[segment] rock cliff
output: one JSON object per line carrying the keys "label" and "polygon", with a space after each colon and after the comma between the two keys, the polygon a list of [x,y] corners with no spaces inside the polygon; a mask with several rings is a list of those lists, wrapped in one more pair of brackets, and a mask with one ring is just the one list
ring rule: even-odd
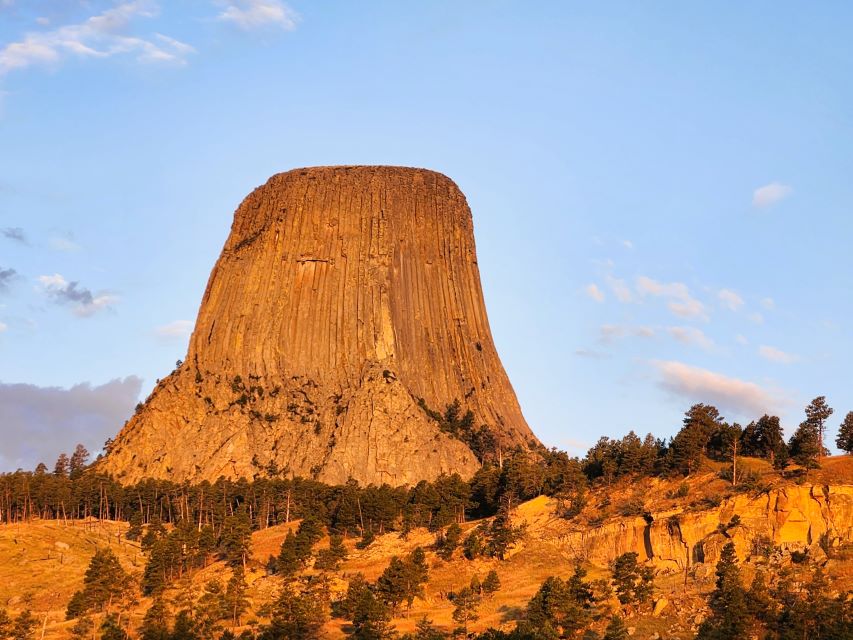
{"label": "rock cliff", "polygon": [[682,507],[668,511],[650,512],[644,516],[615,518],[594,526],[578,527],[554,515],[554,501],[542,497],[520,506],[518,516],[535,536],[551,541],[564,552],[599,566],[607,566],[622,553],[636,552],[642,561],[650,561],[661,571],[680,571],[697,565],[714,566],[724,545],[730,541],[734,543],[740,560],[747,560],[763,551],[808,551],[812,559],[826,558],[822,549],[853,543],[853,485],[791,485],[769,489],[756,495],[740,494],[724,500],[714,509],[686,510]]}
{"label": "rock cliff", "polygon": [[[452,471],[469,477],[479,465],[470,434],[476,432],[478,454],[535,443],[493,344],[481,290],[470,209],[457,185],[441,174],[421,169],[359,166],[300,169],[277,175],[249,195],[236,211],[232,229],[208,282],[185,361],[158,386],[116,439],[101,468],[128,483],[147,477],[164,477],[180,481],[281,474],[305,476],[334,484],[352,479],[365,483],[408,484]],[[474,414],[471,429],[455,432],[435,417],[455,401]]]}

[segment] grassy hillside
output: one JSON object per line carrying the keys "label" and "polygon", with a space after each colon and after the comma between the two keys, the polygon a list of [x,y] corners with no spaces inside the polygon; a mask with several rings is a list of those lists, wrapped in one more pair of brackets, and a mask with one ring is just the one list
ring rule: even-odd
{"label": "grassy hillside", "polygon": [[[709,467],[689,480],[649,478],[591,490],[585,510],[570,522],[556,515],[556,501],[543,496],[517,506],[514,521],[526,524],[526,535],[504,561],[490,559],[465,560],[458,551],[451,561],[442,561],[429,548],[436,536],[425,529],[416,529],[404,537],[397,533],[381,535],[367,549],[357,550],[353,538],[344,541],[350,556],[329,579],[333,598],[345,590],[350,577],[359,571],[372,581],[382,573],[393,555],[404,555],[419,546],[426,549],[430,575],[423,599],[416,599],[411,610],[393,621],[399,632],[411,631],[423,615],[448,631],[454,626],[451,616],[454,607],[447,596],[467,585],[475,574],[481,579],[493,568],[500,577],[501,589],[479,607],[479,619],[469,628],[511,627],[542,582],[551,575],[569,576],[579,558],[577,547],[567,543],[574,534],[607,528],[624,529],[637,518],[618,514],[625,502],[639,501],[645,510],[666,513],[706,512],[717,518],[712,503],[734,490]],[[139,579],[147,559],[137,543],[124,539],[127,523],[88,521],[37,521],[0,527],[0,605],[12,613],[29,608],[45,626],[44,638],[67,638],[72,624],[64,620],[65,607],[72,594],[81,587],[89,560],[99,546],[108,546],[117,554],[126,570]],[[691,638],[698,622],[707,613],[704,598],[713,587],[713,567],[698,565],[685,572],[658,569],[655,599],[663,609],[658,617],[648,610],[627,620],[636,638],[649,638],[656,632],[669,638]],[[276,554],[287,532],[297,526],[296,522],[256,531],[252,537],[252,556],[248,568],[250,613],[243,619],[247,626],[256,627],[267,619],[261,614],[263,605],[274,599],[282,580],[265,572],[266,559]],[[173,600],[183,593],[201,593],[204,583],[215,578],[226,582],[231,571],[223,562],[216,562],[172,586],[168,594]],[[853,458],[836,458],[825,461],[823,469],[810,473],[808,484],[853,485]],[[853,554],[840,545],[825,564],[834,591],[853,589]],[[745,461],[743,467],[752,471],[753,492],[759,493],[771,486],[792,487],[796,484],[782,480],[762,461]],[[140,596],[130,607],[131,628],[137,627],[151,600]],[[609,578],[608,567],[586,562],[589,581]],[[343,637],[346,622],[332,619],[325,627],[328,638]],[[743,564],[744,577],[749,581],[755,569],[755,562]],[[606,544],[608,537],[590,538],[589,544]],[[479,523],[470,521],[462,526],[466,533]],[[315,545],[317,550],[328,545],[327,537]],[[853,531],[853,520],[846,526]]]}

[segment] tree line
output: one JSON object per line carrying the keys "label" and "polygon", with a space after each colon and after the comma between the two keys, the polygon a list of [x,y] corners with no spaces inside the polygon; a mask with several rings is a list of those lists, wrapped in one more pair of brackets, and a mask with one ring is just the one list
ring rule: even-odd
{"label": "tree line", "polygon": [[[191,522],[199,528],[210,526],[218,540],[228,519],[242,512],[254,530],[311,515],[343,535],[369,535],[421,526],[437,529],[452,523],[496,514],[503,500],[511,503],[544,494],[560,498],[567,516],[581,510],[588,483],[608,483],[626,475],[688,475],[698,469],[703,456],[732,463],[731,480],[738,483],[737,458],[747,455],[766,459],[779,471],[795,463],[806,469],[816,468],[827,451],[823,442],[833,410],[821,395],[806,406],[805,419],[786,442],[779,417],[765,415],[744,426],[726,422],[713,405],[695,404],[685,414],[680,431],[667,441],[649,434],[641,439],[632,431],[622,439],[601,438],[581,459],[555,449],[512,450],[485,461],[480,470],[467,482],[457,475],[446,475],[411,487],[361,486],[353,482],[335,487],[305,478],[285,478],[275,470],[267,470],[251,479],[226,479],[192,484],[150,479],[126,487],[98,471],[97,464],[89,466],[89,452],[80,444],[70,456],[61,453],[51,472],[43,462],[34,470],[0,474],[0,522],[18,522],[33,519],[78,519],[90,517],[134,522],[138,524]],[[458,404],[452,404],[440,418],[446,428],[469,433],[472,423],[469,411],[462,415]],[[843,419],[835,444],[844,451],[853,453],[853,411]]]}

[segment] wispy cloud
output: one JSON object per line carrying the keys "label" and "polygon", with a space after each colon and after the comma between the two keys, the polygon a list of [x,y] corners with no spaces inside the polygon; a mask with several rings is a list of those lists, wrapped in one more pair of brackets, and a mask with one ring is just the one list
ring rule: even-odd
{"label": "wispy cloud", "polygon": [[682,282],[663,283],[645,276],[638,276],[636,283],[637,292],[642,296],[653,296],[668,299],[667,306],[672,313],[681,318],[709,320],[703,303],[692,297],[688,286]]}
{"label": "wispy cloud", "polygon": [[634,245],[632,241],[630,240],[623,240],[622,243],[623,247],[627,249],[633,249]]}
{"label": "wispy cloud", "polygon": [[718,292],[718,298],[725,307],[732,311],[738,311],[743,306],[744,302],[743,298],[738,294],[736,292],[729,289],[723,289]]}
{"label": "wispy cloud", "polygon": [[595,301],[599,303],[604,302],[605,298],[605,293],[595,284],[593,283],[586,286],[584,290],[587,295]]}
{"label": "wispy cloud", "polygon": [[762,314],[758,312],[753,312],[748,316],[749,320],[755,324],[759,325],[764,324],[764,318]]}
{"label": "wispy cloud", "polygon": [[623,280],[609,275],[604,279],[619,302],[626,303],[630,303],[634,301],[634,295],[627,283]]}
{"label": "wispy cloud", "polygon": [[760,356],[769,361],[781,364],[791,364],[797,361],[798,358],[794,355],[781,350],[775,347],[764,345],[759,346],[759,352]]}
{"label": "wispy cloud", "polygon": [[13,470],[18,467],[31,468],[41,461],[51,464],[62,451],[71,452],[77,443],[82,443],[95,453],[107,438],[115,435],[132,412],[141,390],[142,380],[134,375],[98,386],[85,383],[75,385],[70,388],[40,387],[29,384],[12,384],[0,383],[0,436],[4,444],[0,453],[0,470]]}
{"label": "wispy cloud", "polygon": [[766,297],[761,300],[761,306],[767,310],[775,310],[775,301],[771,297]]}
{"label": "wispy cloud", "polygon": [[736,342],[741,345],[748,345],[749,343],[748,339],[743,335],[742,334],[738,334],[735,338]]}
{"label": "wispy cloud", "polygon": [[7,331],[8,327],[9,326],[5,323],[1,321],[0,322],[0,333]]}
{"label": "wispy cloud", "polygon": [[759,208],[765,208],[773,205],[789,197],[793,192],[793,187],[778,182],[774,182],[758,188],[754,190],[752,201],[753,206]]}
{"label": "wispy cloud", "polygon": [[56,251],[69,252],[79,251],[81,247],[73,238],[70,234],[66,235],[59,235],[50,237],[49,242],[50,247]]}
{"label": "wispy cloud", "polygon": [[17,277],[17,273],[14,269],[10,268],[4,268],[0,267],[0,293],[4,293],[8,292],[11,282]]}
{"label": "wispy cloud", "polygon": [[693,327],[676,326],[672,326],[667,328],[669,335],[680,343],[690,346],[696,346],[705,350],[710,350],[714,348],[714,343],[712,339],[707,336],[704,332],[697,328]]}
{"label": "wispy cloud", "polygon": [[599,360],[607,359],[611,356],[606,353],[589,349],[577,349],[574,353],[575,356],[583,358]]}
{"label": "wispy cloud", "polygon": [[89,59],[101,59],[123,55],[135,56],[139,62],[161,62],[184,63],[187,55],[195,51],[190,45],[161,34],[156,34],[145,38],[129,34],[131,24],[138,18],[150,18],[157,15],[158,5],[151,0],[137,0],[119,4],[80,23],[61,26],[51,30],[27,32],[21,40],[7,44],[0,52],[0,77],[12,71],[35,66],[57,66],[65,58],[71,56]]}
{"label": "wispy cloud", "polygon": [[55,274],[51,276],[45,275],[38,277],[38,281],[41,285],[44,292],[56,303],[70,305],[74,314],[80,317],[89,317],[100,311],[108,308],[113,304],[118,301],[118,297],[106,292],[95,294],[90,290],[80,286],[77,281],[68,282],[61,274]]}
{"label": "wispy cloud", "polygon": [[192,321],[186,320],[177,320],[167,324],[159,326],[154,330],[155,335],[160,338],[169,340],[186,338],[191,334],[193,327]]}
{"label": "wispy cloud", "polygon": [[283,2],[276,0],[228,0],[218,3],[225,6],[217,19],[231,23],[244,30],[250,30],[265,27],[275,27],[290,31],[296,28],[299,15]]}
{"label": "wispy cloud", "polygon": [[629,337],[651,338],[655,336],[655,331],[652,327],[644,326],[632,326],[612,324],[603,324],[599,330],[599,341],[604,344],[608,344],[617,339]]}
{"label": "wispy cloud", "polygon": [[778,395],[754,383],[742,380],[676,361],[657,361],[652,363],[660,375],[658,383],[665,390],[690,402],[701,402],[713,404],[724,411],[747,417],[756,416],[765,413],[777,413],[785,403]]}
{"label": "wispy cloud", "polygon": [[0,230],[0,235],[9,240],[23,244],[29,244],[25,233],[23,229],[18,227],[7,227]]}

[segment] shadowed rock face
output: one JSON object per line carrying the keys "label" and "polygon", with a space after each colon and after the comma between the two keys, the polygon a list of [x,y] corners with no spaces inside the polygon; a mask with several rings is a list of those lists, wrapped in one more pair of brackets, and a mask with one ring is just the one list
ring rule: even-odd
{"label": "shadowed rock face", "polygon": [[439,412],[456,399],[475,414],[474,425],[487,425],[501,449],[537,442],[523,417],[491,337],[479,279],[470,209],[458,187],[444,175],[425,170],[391,167],[319,167],[278,174],[246,198],[237,211],[229,238],[208,282],[185,363],[162,382],[118,436],[102,467],[127,483],[146,477],[196,480],[284,473],[336,483],[352,478],[364,483],[408,484],[454,471],[469,477],[480,464],[468,445],[442,431],[417,402]]}

